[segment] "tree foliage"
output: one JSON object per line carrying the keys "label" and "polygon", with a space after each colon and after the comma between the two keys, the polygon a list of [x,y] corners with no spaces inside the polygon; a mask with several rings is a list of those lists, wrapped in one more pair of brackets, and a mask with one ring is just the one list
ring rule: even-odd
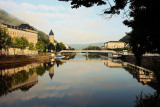
{"label": "tree foliage", "polygon": [[56,45],[56,51],[58,52],[62,50],[58,42]]}
{"label": "tree foliage", "polygon": [[29,50],[35,50],[34,44],[31,42],[29,44]]}
{"label": "tree foliage", "polygon": [[5,29],[1,29],[0,27],[0,51],[3,47],[3,49],[9,49],[7,48],[11,47],[12,43],[12,39],[11,36],[9,36]]}
{"label": "tree foliage", "polygon": [[38,41],[42,41],[46,44],[49,44],[49,39],[48,35],[43,32],[38,30]]}
{"label": "tree foliage", "polygon": [[82,49],[85,50],[101,50],[101,48],[97,46],[88,45],[90,46],[87,47]]}
{"label": "tree foliage", "polygon": [[26,49],[27,46],[28,48],[29,44],[28,40],[24,37],[14,37],[13,40],[13,47],[16,48],[20,48],[22,51],[22,49]]}
{"label": "tree foliage", "polygon": [[38,41],[36,44],[36,48],[37,50],[42,52],[45,48],[45,43],[42,41]]}
{"label": "tree foliage", "polygon": [[58,52],[62,50],[66,50],[66,48],[64,44],[62,43],[64,42],[60,42],[56,44],[56,51]]}
{"label": "tree foliage", "polygon": [[127,17],[124,18],[126,18],[123,23],[127,26],[132,28],[132,31],[130,35],[131,37],[130,41],[130,45],[132,46],[133,53],[134,53],[138,61],[144,53],[149,52],[156,53],[160,53],[160,47],[159,43],[160,43],[159,31],[157,26],[159,26],[160,19],[159,12],[159,5],[158,0],[91,0],[58,0],[61,1],[71,1],[72,8],[78,8],[82,6],[89,7],[93,6],[94,4],[99,5],[107,5],[105,11],[104,9],[104,14],[112,16],[115,15],[119,15],[124,9],[124,11],[123,15]]}
{"label": "tree foliage", "polygon": [[63,42],[59,42],[59,44],[61,48],[61,50],[66,50],[66,48]]}
{"label": "tree foliage", "polygon": [[49,51],[54,50],[55,50],[55,48],[54,44],[50,43],[49,42],[48,49]]}

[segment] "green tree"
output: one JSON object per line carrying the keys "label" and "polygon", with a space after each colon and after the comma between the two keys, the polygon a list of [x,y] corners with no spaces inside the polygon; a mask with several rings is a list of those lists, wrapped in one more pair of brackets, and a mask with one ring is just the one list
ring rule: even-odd
{"label": "green tree", "polygon": [[35,50],[34,44],[31,42],[29,44],[29,50]]}
{"label": "green tree", "polygon": [[56,51],[58,52],[62,50],[58,42],[56,45]]}
{"label": "green tree", "polygon": [[54,50],[55,50],[55,48],[54,44],[50,43],[49,42],[48,49],[49,51]]}
{"label": "green tree", "polygon": [[75,50],[75,49],[69,46],[69,50]]}
{"label": "green tree", "polygon": [[61,48],[61,50],[66,50],[66,48],[64,44],[62,43],[64,42],[60,42],[59,44]]}
{"label": "green tree", "polygon": [[24,37],[16,37],[12,38],[14,39],[14,44],[12,44],[16,47],[14,48],[20,48],[21,50],[26,49],[27,46],[28,48],[29,43],[27,39]]}
{"label": "green tree", "polygon": [[87,47],[82,49],[85,50],[101,50],[101,48],[97,46],[88,45],[90,46]]}
{"label": "green tree", "polygon": [[2,48],[6,50],[6,49],[10,48],[12,44],[12,40],[11,36],[9,36],[7,32],[6,31],[6,30],[0,28],[0,50],[2,50]]}
{"label": "green tree", "polygon": [[42,41],[38,41],[36,44],[36,48],[37,50],[42,52],[45,48],[45,43]]}
{"label": "green tree", "polygon": [[38,30],[38,41],[42,41],[46,44],[49,44],[49,39],[48,35],[43,32]]}

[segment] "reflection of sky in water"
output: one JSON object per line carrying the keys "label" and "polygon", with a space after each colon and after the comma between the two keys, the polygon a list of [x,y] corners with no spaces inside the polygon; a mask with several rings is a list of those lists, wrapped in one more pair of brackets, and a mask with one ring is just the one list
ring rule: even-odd
{"label": "reflection of sky in water", "polygon": [[[106,66],[105,66],[103,62],[94,62],[90,63],[76,62],[67,62],[62,65],[63,66],[57,67],[55,64],[54,69],[54,76],[51,81],[49,75],[49,71],[45,71],[47,72],[42,76],[38,76],[38,84],[34,86],[28,91],[27,92],[15,91],[1,98],[0,99],[0,106],[14,106],[14,107],[18,106],[29,107],[27,106],[40,107],[51,107],[55,106],[62,107],[88,107],[88,106],[92,107],[97,106],[97,107],[116,106],[123,106],[129,107],[134,105],[136,97],[136,95],[139,95],[143,90],[143,93],[153,93],[154,91],[155,90],[146,85],[142,85],[141,83],[138,83],[136,79],[122,68],[110,68]],[[74,58],[80,58],[78,59],[85,57],[80,55],[76,57]]]}

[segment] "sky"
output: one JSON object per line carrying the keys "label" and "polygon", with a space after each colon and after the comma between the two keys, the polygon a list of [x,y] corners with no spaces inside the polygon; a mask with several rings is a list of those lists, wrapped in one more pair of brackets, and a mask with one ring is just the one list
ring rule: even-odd
{"label": "sky", "polygon": [[120,16],[113,17],[109,20],[104,16],[100,14],[102,14],[104,9],[106,9],[106,6],[94,6],[90,8],[83,7],[76,9],[72,9],[70,3],[68,2],[61,2],[57,0],[0,0],[0,8],[13,15],[21,19],[38,29],[46,33],[48,35],[51,29],[53,30],[55,39],[59,42],[62,42],[66,44],[81,44],[94,43],[101,42],[116,41],[123,37],[126,33],[124,32],[129,32],[132,30],[126,26],[122,23],[124,19],[123,19],[122,15]]}

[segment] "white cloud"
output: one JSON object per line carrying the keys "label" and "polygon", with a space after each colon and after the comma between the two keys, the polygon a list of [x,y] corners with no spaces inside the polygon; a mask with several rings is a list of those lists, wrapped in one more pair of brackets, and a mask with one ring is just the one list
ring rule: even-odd
{"label": "white cloud", "polygon": [[15,3],[10,1],[0,1],[0,5],[1,9],[11,9],[19,7],[17,6],[19,5]]}
{"label": "white cloud", "polygon": [[26,9],[37,9],[37,7],[31,4],[27,3],[23,3],[19,6],[22,7]]}
{"label": "white cloud", "polygon": [[71,17],[67,14],[61,13],[43,13],[41,12],[36,14],[40,16],[40,17],[49,18],[69,18]]}

